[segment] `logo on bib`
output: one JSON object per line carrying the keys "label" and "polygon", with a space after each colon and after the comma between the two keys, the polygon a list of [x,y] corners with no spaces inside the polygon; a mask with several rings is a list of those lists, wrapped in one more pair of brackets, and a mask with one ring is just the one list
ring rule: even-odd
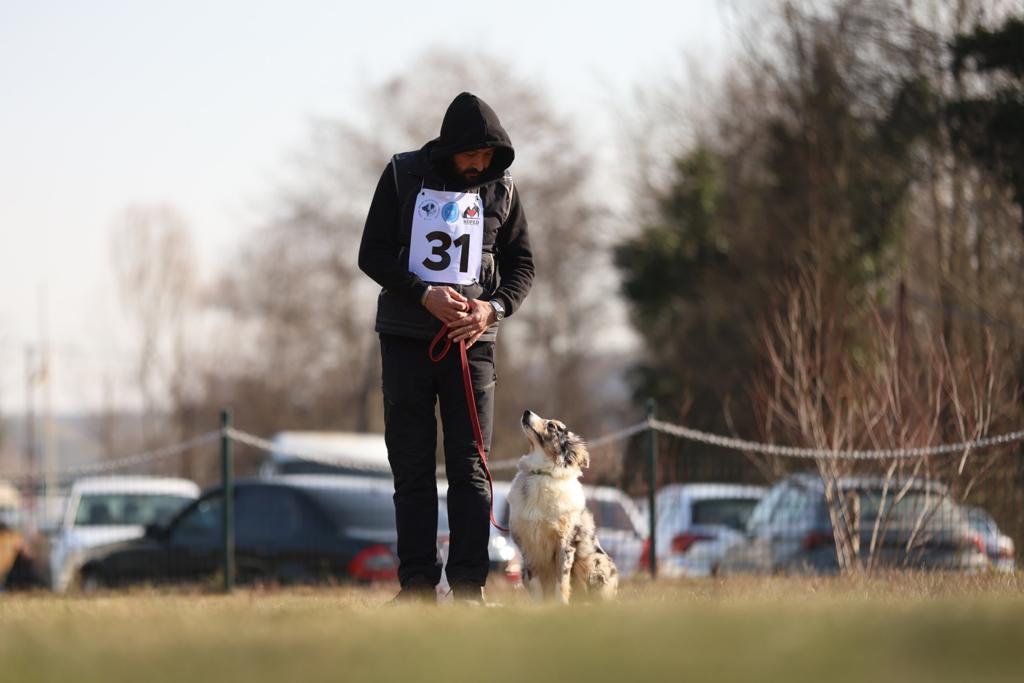
{"label": "logo on bib", "polygon": [[419,206],[418,210],[422,218],[426,219],[430,219],[436,216],[439,210],[437,202],[433,200],[427,200]]}
{"label": "logo on bib", "polygon": [[441,211],[442,218],[448,223],[455,223],[459,217],[459,208],[457,202],[449,202],[444,205]]}
{"label": "logo on bib", "polygon": [[467,207],[463,214],[463,218],[468,219],[477,219],[479,216],[479,207],[476,205],[472,205],[474,206]]}

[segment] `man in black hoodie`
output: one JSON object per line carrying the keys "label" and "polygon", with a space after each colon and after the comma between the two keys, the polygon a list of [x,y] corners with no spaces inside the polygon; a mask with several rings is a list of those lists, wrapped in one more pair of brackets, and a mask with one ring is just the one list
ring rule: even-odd
{"label": "man in black hoodie", "polygon": [[416,151],[394,155],[380,178],[368,214],[359,251],[359,267],[381,286],[375,328],[380,335],[386,442],[394,480],[401,597],[432,597],[443,568],[436,548],[437,514],[435,401],[439,400],[444,433],[444,453],[448,483],[449,548],[447,576],[456,599],[481,600],[488,569],[490,486],[475,443],[459,353],[449,353],[439,362],[432,361],[427,348],[445,324],[452,342],[466,342],[470,377],[486,453],[490,449],[495,381],[494,346],[500,321],[516,312],[531,287],[534,271],[525,215],[508,169],[514,158],[514,149],[494,110],[480,99],[464,91],[453,100],[444,116],[440,136]]}

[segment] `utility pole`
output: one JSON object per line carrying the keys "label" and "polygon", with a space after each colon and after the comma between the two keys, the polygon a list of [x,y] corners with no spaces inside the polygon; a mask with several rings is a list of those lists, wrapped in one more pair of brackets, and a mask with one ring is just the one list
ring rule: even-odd
{"label": "utility pole", "polygon": [[49,501],[54,484],[53,480],[55,452],[55,435],[52,404],[52,390],[53,370],[49,328],[48,303],[48,289],[45,283],[40,285],[38,302],[39,306],[40,346],[39,379],[43,384],[43,430],[42,453],[43,509],[44,524],[49,521],[50,506]]}
{"label": "utility pole", "polygon": [[36,348],[28,343],[25,348],[25,434],[24,438],[25,466],[26,470],[29,474],[27,484],[27,493],[31,502],[31,510],[32,526],[36,529],[40,528],[39,515],[39,508],[40,504],[36,488],[38,482],[37,478],[40,468],[37,458],[36,425],[35,392],[37,380],[36,359]]}
{"label": "utility pole", "polygon": [[24,445],[27,469],[31,472],[36,471],[35,452],[35,408],[34,403],[35,367],[35,348],[31,345],[25,345],[25,430]]}

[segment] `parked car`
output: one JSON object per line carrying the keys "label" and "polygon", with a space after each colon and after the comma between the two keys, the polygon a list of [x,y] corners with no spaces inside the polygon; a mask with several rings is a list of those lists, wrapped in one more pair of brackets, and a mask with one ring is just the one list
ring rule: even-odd
{"label": "parked car", "polygon": [[[336,475],[295,475],[266,480],[243,480],[234,486],[235,563],[238,583],[270,582],[301,583],[348,581],[364,583],[396,580],[397,570],[395,520],[391,481],[371,478]],[[222,568],[223,492],[219,487],[208,492],[165,525],[148,527],[144,538],[125,543],[83,565],[80,578],[84,586],[111,586],[135,583],[180,583],[207,580]]]}
{"label": "parked car", "polygon": [[[499,576],[514,584],[520,580],[522,567],[522,555],[518,548],[512,541],[509,533],[498,529],[491,523],[488,549],[491,577]],[[493,482],[493,509],[496,521],[503,527],[508,527],[509,510],[508,505],[508,494],[511,487],[510,482]]]}
{"label": "parked car", "polygon": [[649,513],[649,501],[647,495],[637,496],[632,498],[633,503],[641,523],[641,530],[646,539],[649,535],[650,530]]}
{"label": "parked car", "polygon": [[[747,521],[753,509],[766,493],[765,487],[715,483],[669,485],[658,491],[656,499],[656,553],[659,575],[666,577],[693,576],[709,576],[716,572],[723,556],[728,549],[744,540]],[[646,554],[642,563],[647,566]]]}
{"label": "parked car", "polygon": [[[859,557],[862,564],[867,563],[875,534],[875,567],[978,571],[987,567],[988,561],[979,535],[971,529],[960,507],[954,503],[941,483],[925,480],[891,481],[887,488],[883,479],[876,477],[845,477],[837,482],[838,489],[848,501],[847,509],[859,509]],[[745,541],[727,550],[720,564],[720,573],[836,573],[839,568],[832,526],[825,498],[823,480],[816,473],[802,473],[789,476],[776,483],[752,512],[748,521]],[[902,496],[896,501],[896,492],[904,490]]]}
{"label": "parked car", "polygon": [[[488,546],[489,564],[488,584],[499,579],[511,582],[518,582],[521,570],[521,555],[506,533],[489,524],[490,533]],[[442,560],[447,566],[450,529],[446,510],[447,496],[447,482],[442,481],[438,482],[438,493],[441,510],[439,514],[438,533]],[[505,482],[494,482],[494,503],[495,517],[501,525],[507,527],[507,493],[510,485]],[[437,587],[438,596],[443,597],[447,596],[450,587],[445,570]]]}
{"label": "parked car", "polygon": [[57,592],[65,592],[83,560],[93,549],[113,543],[141,537],[147,525],[164,523],[199,496],[200,488],[193,482],[185,479],[150,477],[119,477],[85,477],[73,483],[61,518],[53,534],[49,557],[50,586]]}
{"label": "parked car", "polygon": [[384,435],[378,434],[320,431],[282,431],[271,437],[274,447],[260,467],[260,478],[268,478],[283,475],[336,474],[392,479]]}
{"label": "parked car", "polygon": [[980,534],[985,546],[985,551],[993,568],[999,571],[1014,572],[1016,567],[1015,560],[1015,545],[1012,539],[1000,531],[997,524],[985,509],[977,506],[966,506],[964,510],[971,528]]}
{"label": "parked car", "polygon": [[587,506],[594,518],[598,541],[615,563],[622,577],[628,577],[636,573],[641,565],[641,559],[645,545],[644,524],[634,503],[627,495],[617,488],[604,486],[583,486]]}

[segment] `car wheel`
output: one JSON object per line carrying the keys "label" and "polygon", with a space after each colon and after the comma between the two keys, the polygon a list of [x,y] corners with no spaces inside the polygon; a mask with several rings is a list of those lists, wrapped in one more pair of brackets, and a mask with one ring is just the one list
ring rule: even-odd
{"label": "car wheel", "polygon": [[75,592],[87,594],[96,592],[102,589],[104,585],[99,575],[93,570],[84,569],[79,572],[74,583]]}
{"label": "car wheel", "polygon": [[316,577],[311,573],[307,567],[300,563],[287,563],[289,564],[279,565],[275,573],[277,580],[283,585],[310,585],[316,583]]}

